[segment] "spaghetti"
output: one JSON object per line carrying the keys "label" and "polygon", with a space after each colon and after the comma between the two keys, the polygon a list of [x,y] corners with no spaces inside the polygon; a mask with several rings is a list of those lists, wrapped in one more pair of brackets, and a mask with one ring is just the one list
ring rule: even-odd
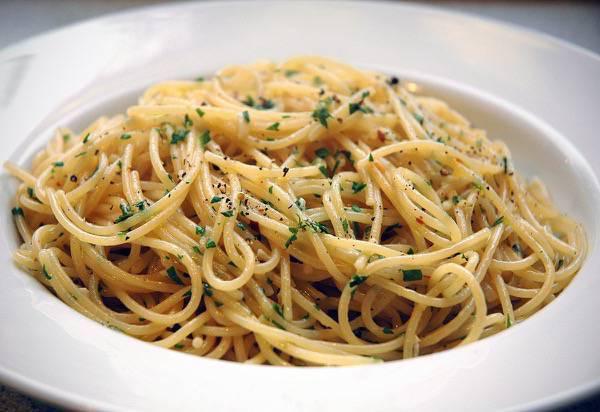
{"label": "spaghetti", "polygon": [[36,155],[29,171],[8,163],[4,167],[20,181],[13,215],[23,243],[14,253],[15,262],[50,289],[69,306],[97,322],[153,344],[197,355],[248,363],[282,365],[350,365],[409,358],[463,345],[496,333],[532,315],[555,298],[578,271],[585,256],[586,242],[582,226],[556,211],[540,179],[525,181],[516,174],[509,150],[502,141],[493,141],[439,99],[413,95],[397,80],[317,57],[297,57],[280,64],[265,62],[224,68],[211,80],[165,82],[150,87],[125,116],[101,117],[79,135],[61,128],[43,151]]}

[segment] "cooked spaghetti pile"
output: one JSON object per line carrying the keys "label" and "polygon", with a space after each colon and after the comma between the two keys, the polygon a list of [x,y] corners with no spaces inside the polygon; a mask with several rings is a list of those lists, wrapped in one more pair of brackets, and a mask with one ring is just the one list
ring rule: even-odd
{"label": "cooked spaghetti pile", "polygon": [[281,365],[348,365],[409,358],[466,344],[506,329],[536,312],[555,298],[580,269],[587,245],[582,227],[556,210],[540,180],[525,181],[517,175],[507,146],[500,140],[492,141],[441,100],[411,94],[398,79],[360,70],[326,59],[301,57],[278,64],[266,62],[224,68],[214,78],[160,83],[149,88],[125,116],[101,117],[79,135],[63,128],[34,159],[29,171],[7,163],[7,170],[21,180],[13,213],[23,243],[14,254],[16,262],[77,311],[105,325],[153,344],[192,354],[241,362]]}

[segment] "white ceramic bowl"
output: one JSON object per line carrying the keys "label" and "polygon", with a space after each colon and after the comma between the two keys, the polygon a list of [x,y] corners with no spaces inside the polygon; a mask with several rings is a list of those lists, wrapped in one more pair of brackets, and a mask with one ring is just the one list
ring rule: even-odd
{"label": "white ceramic bowl", "polygon": [[590,243],[589,256],[581,272],[555,302],[531,318],[505,332],[466,347],[411,360],[364,367],[332,368],[286,368],[242,365],[193,357],[145,344],[101,326],[71,310],[30,277],[14,267],[10,255],[18,243],[10,212],[15,181],[2,175],[0,262],[4,269],[0,291],[0,380],[36,397],[74,408],[164,410],[168,409],[289,410],[463,410],[540,408],[573,399],[600,387],[600,256],[598,249],[600,189],[596,177],[600,171],[597,120],[600,103],[600,58],[586,51],[542,35],[488,21],[423,7],[385,3],[243,3],[176,4],[142,9],[92,20],[27,40],[0,52],[0,123],[3,136],[0,158],[26,164],[58,124],[79,128],[100,114],[116,113],[135,101],[136,94],[151,82],[211,73],[227,64],[249,62],[259,58],[279,59],[298,54],[319,54],[399,75],[417,82],[424,90],[446,99],[494,137],[507,140],[521,172],[543,177],[561,208],[585,222]]}

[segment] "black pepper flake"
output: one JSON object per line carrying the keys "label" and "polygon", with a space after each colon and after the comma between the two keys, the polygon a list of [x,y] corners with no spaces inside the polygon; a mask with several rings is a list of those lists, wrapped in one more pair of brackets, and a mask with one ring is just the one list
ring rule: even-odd
{"label": "black pepper flake", "polygon": [[76,175],[71,175],[70,177],[70,181],[73,182],[77,182],[78,179]]}
{"label": "black pepper flake", "polygon": [[284,167],[283,170],[283,176],[285,177],[289,171],[289,168],[288,167]]}

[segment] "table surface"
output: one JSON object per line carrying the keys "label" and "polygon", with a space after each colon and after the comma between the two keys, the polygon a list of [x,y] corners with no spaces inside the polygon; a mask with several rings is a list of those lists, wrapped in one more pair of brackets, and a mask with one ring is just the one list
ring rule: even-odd
{"label": "table surface", "polygon": [[[515,24],[555,36],[600,54],[600,2],[536,1],[484,1],[429,1],[421,2],[445,9],[477,15]],[[0,0],[0,49],[20,40],[55,28],[86,19],[135,7],[169,2],[166,0],[55,0],[51,1],[35,0]],[[0,410],[23,411],[56,411],[56,408],[26,396],[0,385]],[[600,410],[600,394],[564,408],[564,412],[575,412]]]}

